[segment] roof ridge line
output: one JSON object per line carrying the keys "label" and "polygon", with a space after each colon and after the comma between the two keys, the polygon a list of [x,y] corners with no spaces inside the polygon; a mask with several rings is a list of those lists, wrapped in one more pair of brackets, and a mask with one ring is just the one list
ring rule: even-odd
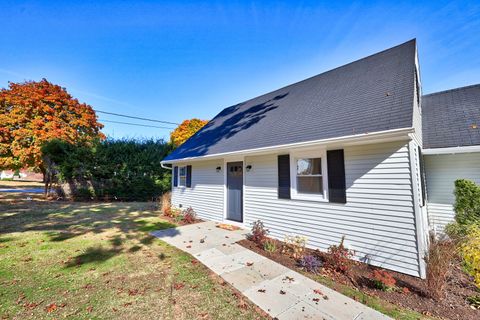
{"label": "roof ridge line", "polygon": [[350,62],[344,64],[322,72],[306,78],[283,86],[279,88],[260,95],[256,97],[245,100],[239,103],[235,104],[229,107],[238,105],[248,101],[252,99],[259,98],[273,93],[301,83],[309,80],[316,77],[329,73],[357,62],[359,62],[377,55],[381,54],[385,52],[396,48],[411,42],[414,42],[416,47],[416,37],[397,45],[369,55]]}
{"label": "roof ridge line", "polygon": [[422,95],[422,97],[434,95],[451,92],[454,91],[476,87],[480,87],[480,83],[477,84],[469,85],[466,86],[449,89],[444,90],[432,93]]}

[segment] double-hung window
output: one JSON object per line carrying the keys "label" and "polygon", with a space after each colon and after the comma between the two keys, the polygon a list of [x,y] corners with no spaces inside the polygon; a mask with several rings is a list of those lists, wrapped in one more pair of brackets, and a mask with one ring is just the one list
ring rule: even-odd
{"label": "double-hung window", "polygon": [[186,166],[183,166],[179,167],[179,186],[182,187],[186,187],[186,182],[187,170]]}
{"label": "double-hung window", "polygon": [[328,187],[326,175],[326,157],[324,152],[315,152],[311,153],[305,152],[307,153],[293,153],[291,157],[291,175],[292,197],[293,199],[325,201],[327,198],[327,189]]}

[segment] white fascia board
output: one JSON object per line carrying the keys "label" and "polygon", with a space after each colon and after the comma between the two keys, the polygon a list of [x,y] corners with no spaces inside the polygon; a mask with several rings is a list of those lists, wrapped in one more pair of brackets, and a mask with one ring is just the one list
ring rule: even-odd
{"label": "white fascia board", "polygon": [[480,146],[465,146],[461,147],[453,147],[443,148],[425,149],[421,152],[425,155],[433,155],[450,154],[463,153],[467,153],[480,152]]}
{"label": "white fascia board", "polygon": [[200,160],[215,159],[238,155],[247,155],[267,153],[288,149],[312,147],[320,145],[331,144],[357,144],[368,143],[369,140],[379,140],[377,141],[385,140],[403,138],[406,140],[411,140],[409,134],[414,132],[414,128],[410,127],[408,128],[404,128],[367,133],[339,137],[295,143],[258,148],[241,150],[232,152],[220,153],[196,157],[182,158],[182,159],[160,162],[163,164],[167,164]]}

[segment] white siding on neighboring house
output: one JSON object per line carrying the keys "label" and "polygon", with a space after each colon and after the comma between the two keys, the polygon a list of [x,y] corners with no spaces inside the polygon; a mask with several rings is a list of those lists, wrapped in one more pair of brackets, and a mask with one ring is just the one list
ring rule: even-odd
{"label": "white siding on neighboring house", "polygon": [[455,201],[454,193],[454,181],[458,179],[468,179],[480,184],[480,153],[465,153],[434,155],[425,155],[425,164],[427,183],[427,190],[429,221],[431,227],[437,232],[441,233],[446,225],[454,219],[453,205]]}
{"label": "white siding on neighboring house", "polygon": [[[184,208],[191,206],[200,218],[208,220],[218,221],[222,221],[223,217],[224,187],[224,175],[223,160],[218,161],[207,161],[188,163],[192,165],[192,183],[191,188],[177,187],[172,187],[172,205],[179,207],[180,205]],[[215,171],[219,165],[223,169],[219,172]]]}
{"label": "white siding on neighboring house", "polygon": [[245,165],[252,165],[252,170],[245,175],[244,213],[245,225],[249,226],[256,220],[262,220],[271,232],[271,236],[281,239],[287,234],[308,236],[308,246],[325,250],[332,244],[338,244],[342,236],[346,235],[346,243],[356,251],[356,256],[359,260],[409,274],[419,276],[419,264],[412,184],[412,177],[410,168],[409,145],[406,141],[386,143],[349,147],[344,148],[347,194],[347,203],[343,205],[324,202],[278,199],[277,194],[278,175],[277,170],[277,155],[251,156],[245,158]]}

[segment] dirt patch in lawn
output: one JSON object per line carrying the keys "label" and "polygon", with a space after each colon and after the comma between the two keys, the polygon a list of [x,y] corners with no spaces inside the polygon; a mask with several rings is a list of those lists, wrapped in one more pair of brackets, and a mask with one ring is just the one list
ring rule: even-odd
{"label": "dirt patch in lawn", "polygon": [[[271,253],[266,251],[255,243],[247,239],[239,242],[239,244],[285,266],[301,273],[338,291],[354,297],[357,300],[363,300],[354,291],[358,291],[370,297],[378,298],[399,307],[413,310],[424,316],[433,316],[441,318],[460,320],[480,318],[480,310],[473,310],[465,299],[470,296],[479,294],[474,285],[472,278],[463,272],[459,262],[453,267],[449,276],[446,288],[446,297],[440,301],[436,301],[428,297],[425,280],[388,270],[397,282],[398,291],[383,291],[375,288],[372,278],[372,274],[375,269],[383,270],[364,263],[356,262],[353,267],[348,277],[342,273],[332,272],[323,267],[319,275],[306,272],[299,267],[296,259],[280,252],[283,242],[276,240],[271,240],[276,242],[277,252]],[[317,250],[306,249],[305,255],[314,255],[324,261],[326,254]],[[402,319],[415,319],[414,315],[406,313],[404,316],[395,317]],[[385,309],[389,309],[388,304]]]}

